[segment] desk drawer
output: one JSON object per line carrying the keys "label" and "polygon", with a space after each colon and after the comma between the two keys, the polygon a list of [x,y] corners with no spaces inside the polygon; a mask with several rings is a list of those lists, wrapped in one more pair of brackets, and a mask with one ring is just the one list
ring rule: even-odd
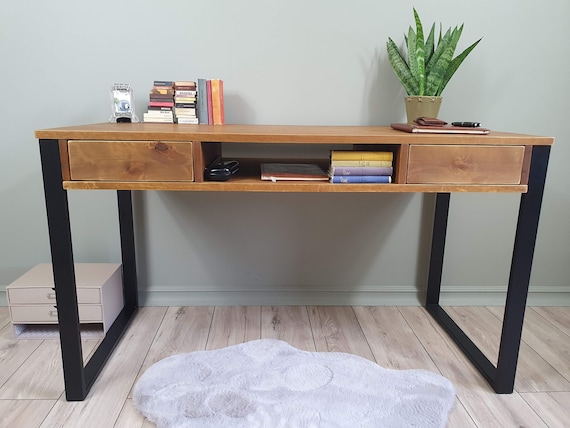
{"label": "desk drawer", "polygon": [[[36,305],[34,306],[11,306],[10,311],[12,323],[57,323],[57,309],[52,305]],[[79,305],[78,307],[80,322],[85,323],[99,323],[103,322],[103,313],[102,306],[98,305]]]}
{"label": "desk drawer", "polygon": [[[28,305],[41,304],[55,304],[56,301],[54,288],[48,287],[24,287],[20,288],[14,287],[7,287],[7,294],[9,305],[17,305],[24,304]],[[88,288],[78,287],[77,292],[78,304],[101,304],[101,295],[100,288]]]}
{"label": "desk drawer", "polygon": [[411,145],[409,153],[407,179],[407,184],[443,184],[447,183],[460,184],[520,184],[523,166],[524,146],[484,146],[442,145]]}
{"label": "desk drawer", "polygon": [[144,141],[106,141],[84,140],[69,140],[68,145],[68,150],[70,173],[71,180],[80,180],[96,181],[100,180],[113,181],[194,181],[192,146],[192,142]]}

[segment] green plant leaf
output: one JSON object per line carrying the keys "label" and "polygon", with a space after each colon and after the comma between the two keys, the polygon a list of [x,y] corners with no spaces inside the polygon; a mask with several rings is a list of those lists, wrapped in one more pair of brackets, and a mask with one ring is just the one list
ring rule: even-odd
{"label": "green plant leaf", "polygon": [[409,27],[408,34],[406,38],[407,42],[408,61],[407,62],[408,66],[413,77],[417,82],[419,78],[418,67],[416,57],[416,35],[412,27]]}
{"label": "green plant leaf", "polygon": [[419,89],[418,83],[413,76],[402,54],[392,39],[388,38],[387,46],[388,58],[396,75],[404,87],[408,95],[412,95],[417,93]]}
{"label": "green plant leaf", "polygon": [[442,37],[442,31],[441,27],[437,46],[427,65],[428,76],[437,61],[445,49],[451,37],[451,29],[448,29],[446,33]]}
{"label": "green plant leaf", "polygon": [[[416,75],[415,76],[419,84],[419,95],[423,97],[425,90],[425,83],[426,78],[425,73],[425,48],[423,28],[420,18],[417,12],[414,7],[414,16],[416,25],[415,42],[413,48],[415,49],[415,53],[414,57],[416,65],[415,69]],[[410,61],[412,60],[410,57]]]}
{"label": "green plant leaf", "polygon": [[[447,69],[452,60],[456,46],[462,31],[462,27],[458,28],[456,27],[447,38],[444,36],[441,43],[443,46],[441,53],[431,68],[430,73],[427,78],[427,83],[426,94],[434,96],[438,93],[441,93],[441,84],[447,71]],[[449,29],[446,34],[446,36],[449,32]]]}
{"label": "green plant leaf", "polygon": [[453,76],[459,67],[472,50],[473,50],[482,39],[479,39],[467,48],[456,57],[452,60],[447,69],[438,91],[435,95],[440,96],[443,90],[447,85],[452,76]]}
{"label": "green plant leaf", "polygon": [[434,52],[435,44],[435,23],[433,23],[429,34],[425,44],[425,57],[424,61],[426,65],[426,68]]}

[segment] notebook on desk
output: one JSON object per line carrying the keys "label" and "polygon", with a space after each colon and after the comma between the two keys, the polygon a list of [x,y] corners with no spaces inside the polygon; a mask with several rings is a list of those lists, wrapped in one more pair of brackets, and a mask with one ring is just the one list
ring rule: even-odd
{"label": "notebook on desk", "polygon": [[282,163],[261,163],[261,180],[270,181],[278,181],[282,180],[291,181],[328,181],[329,179],[328,173],[324,171],[321,167],[315,164]]}
{"label": "notebook on desk", "polygon": [[476,127],[463,127],[450,125],[434,126],[429,126],[412,123],[392,123],[391,126],[394,129],[410,133],[429,134],[469,134],[482,135],[489,134],[490,130],[486,128]]}

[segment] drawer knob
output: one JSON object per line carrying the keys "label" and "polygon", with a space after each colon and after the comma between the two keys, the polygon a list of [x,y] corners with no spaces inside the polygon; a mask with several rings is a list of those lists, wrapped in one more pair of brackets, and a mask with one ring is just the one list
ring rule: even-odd
{"label": "drawer knob", "polygon": [[48,313],[49,316],[52,317],[57,317],[57,310],[50,310]]}
{"label": "drawer knob", "polygon": [[46,294],[47,299],[55,300],[56,298],[55,292],[50,292]]}

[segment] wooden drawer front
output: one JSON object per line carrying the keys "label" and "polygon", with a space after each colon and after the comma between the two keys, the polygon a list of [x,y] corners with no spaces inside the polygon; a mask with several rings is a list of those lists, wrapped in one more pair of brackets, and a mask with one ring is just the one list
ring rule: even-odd
{"label": "wooden drawer front", "polygon": [[[57,323],[57,309],[52,305],[38,305],[34,306],[11,306],[10,308],[11,318],[13,323]],[[98,305],[80,305],[78,306],[80,322],[87,323],[92,323],[103,322],[103,315],[102,306]]]}
{"label": "wooden drawer front", "polygon": [[[49,287],[35,287],[15,288],[7,287],[7,294],[9,305],[16,305],[51,304],[55,304],[56,300],[55,295],[55,291]],[[78,304],[101,304],[101,293],[99,288],[82,288],[78,287],[77,292]]]}
{"label": "wooden drawer front", "polygon": [[70,173],[71,180],[83,180],[132,181],[136,180],[145,181],[194,181],[193,167],[192,142],[135,141],[79,141],[69,140],[68,145],[68,150]]}
{"label": "wooden drawer front", "polygon": [[407,179],[407,184],[444,184],[448,183],[459,184],[519,184],[521,180],[524,152],[524,146],[473,146],[451,145],[411,145],[409,153]]}

